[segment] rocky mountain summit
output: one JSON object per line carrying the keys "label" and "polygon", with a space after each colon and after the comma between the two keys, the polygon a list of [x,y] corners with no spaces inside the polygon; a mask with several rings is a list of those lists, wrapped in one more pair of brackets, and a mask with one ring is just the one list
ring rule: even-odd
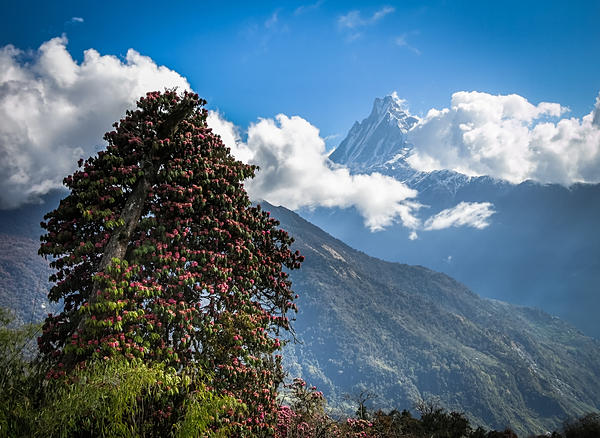
{"label": "rocky mountain summit", "polygon": [[411,173],[409,167],[403,160],[411,150],[410,146],[407,142],[406,134],[419,120],[407,112],[401,99],[394,94],[380,98],[376,98],[370,116],[361,122],[355,122],[345,138],[330,156],[331,161],[344,165],[356,173],[369,173],[380,169],[387,164],[391,165],[397,162],[398,166],[388,166],[392,168],[401,168],[407,170],[407,177]]}

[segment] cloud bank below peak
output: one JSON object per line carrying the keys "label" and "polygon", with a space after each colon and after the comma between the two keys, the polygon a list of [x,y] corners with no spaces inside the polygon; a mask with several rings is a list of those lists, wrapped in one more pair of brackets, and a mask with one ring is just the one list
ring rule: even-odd
{"label": "cloud bank below peak", "polygon": [[324,141],[319,134],[319,130],[301,117],[280,114],[273,119],[261,119],[249,127],[246,142],[242,142],[237,127],[215,112],[210,112],[208,123],[230,149],[237,159],[260,166],[255,178],[246,182],[245,187],[253,199],[260,199],[292,209],[321,206],[325,207],[356,208],[363,217],[366,226],[375,232],[398,222],[411,229],[420,228],[420,221],[415,215],[421,206],[415,200],[417,192],[391,177],[377,173],[367,174],[351,174],[347,168],[334,164],[329,160]]}
{"label": "cloud bank below peak", "polygon": [[520,95],[493,95],[485,93],[461,91],[453,94],[450,107],[441,110],[431,109],[409,133],[409,140],[414,146],[413,153],[407,160],[411,166],[420,171],[451,170],[471,176],[486,175],[516,183],[530,179],[543,183],[556,183],[566,185],[582,182],[587,183],[600,183],[600,95],[593,111],[580,119],[563,117],[568,109],[556,103],[541,102],[536,106]]}
{"label": "cloud bank below peak", "polygon": [[417,231],[439,230],[452,227],[470,227],[480,229],[490,226],[489,218],[495,213],[491,203],[463,203],[432,216],[423,223],[418,214],[422,206],[417,200],[418,192],[393,178],[376,172],[369,174],[351,174],[347,168],[330,161],[318,129],[299,116],[290,117],[281,114],[272,119],[261,119],[249,127],[246,142],[242,141],[238,128],[217,112],[211,111],[208,118],[208,123],[215,133],[219,134],[234,156],[242,161],[258,165],[260,169],[254,179],[246,181],[245,186],[252,199],[263,199],[271,203],[293,209],[304,207],[335,207],[344,208],[353,207],[362,215],[365,225],[372,231],[380,231],[396,223],[400,223],[410,231],[409,239],[418,239]]}
{"label": "cloud bank below peak", "polygon": [[13,208],[36,199],[51,190],[62,186],[62,178],[74,170],[78,159],[92,155],[101,144],[103,135],[120,116],[148,91],[176,87],[181,90],[190,89],[188,81],[178,73],[163,66],[159,66],[150,58],[130,49],[124,60],[108,55],[101,55],[94,49],[85,50],[82,63],[77,63],[66,49],[67,40],[64,36],[44,42],[34,54],[25,53],[11,45],[0,48],[0,208]]}

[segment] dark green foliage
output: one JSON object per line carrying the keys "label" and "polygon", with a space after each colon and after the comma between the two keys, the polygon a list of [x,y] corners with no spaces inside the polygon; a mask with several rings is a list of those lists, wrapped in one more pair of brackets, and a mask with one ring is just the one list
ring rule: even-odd
{"label": "dark green foliage", "polygon": [[438,438],[487,438],[487,433],[482,427],[473,431],[468,419],[462,413],[454,412],[448,412],[435,402],[420,402],[417,407],[421,415],[419,419],[414,417],[406,409],[401,412],[393,410],[388,413],[378,410],[373,416],[372,436],[385,438],[389,437]]}
{"label": "dark green foliage", "polygon": [[147,365],[140,361],[110,360],[89,363],[84,367],[73,370],[67,378],[45,379],[41,368],[32,362],[38,326],[28,325],[13,327],[8,311],[0,307],[0,437],[89,437],[94,436],[117,437],[230,437],[230,427],[227,418],[245,413],[246,407],[230,397],[216,395],[205,386],[203,375],[179,373],[163,364]]}
{"label": "dark green foliage", "polygon": [[479,426],[472,432],[470,438],[485,438],[487,437],[487,433],[485,429],[483,427]]}
{"label": "dark green foliage", "polygon": [[219,420],[230,410],[243,411],[243,407],[230,397],[218,397],[186,375],[179,374],[173,369],[166,368],[162,365],[149,366],[139,361],[135,362],[111,360],[91,364],[71,375],[68,382],[60,381],[47,381],[45,404],[36,419],[35,432],[37,436],[51,437],[94,436],[119,437],[169,437],[228,436],[228,427]]}
{"label": "dark green foliage", "polygon": [[578,419],[566,422],[563,428],[563,432],[564,438],[596,438],[600,437],[600,413],[590,413]]}
{"label": "dark green foliage", "polygon": [[[330,438],[519,438],[510,427],[503,430],[487,430],[482,427],[473,428],[464,414],[454,411],[447,411],[435,401],[419,402],[416,406],[421,418],[414,417],[408,410],[392,410],[387,413],[382,410],[361,412],[369,421],[358,418],[334,419],[323,409],[325,402],[319,392],[317,405],[314,396],[316,391],[315,387],[307,388],[302,379],[296,379],[290,387],[291,391],[284,401],[290,405],[281,405],[278,415],[278,425],[276,438],[311,438],[315,437]],[[589,414],[565,425],[564,435],[555,432],[528,438],[550,437],[555,438],[599,438],[598,429],[600,414]]]}
{"label": "dark green foliage", "polygon": [[[136,437],[231,437],[231,428],[227,419],[235,412],[243,415],[245,407],[230,397],[217,396],[196,380],[192,385],[193,379],[161,365],[149,366],[137,361],[114,360],[91,363],[84,369],[79,369],[71,373],[68,379],[47,380],[39,377],[26,360],[19,362],[12,360],[7,367],[3,362],[3,370],[9,372],[4,379],[0,401],[0,437]],[[5,339],[1,338],[1,346],[5,346]]]}
{"label": "dark green foliage", "polygon": [[421,424],[425,435],[430,435],[439,438],[460,438],[470,436],[471,428],[468,419],[461,413],[453,411],[449,413],[436,402],[430,401],[431,402],[421,401],[417,405],[417,409],[421,416]]}
{"label": "dark green foliage", "polygon": [[0,436],[16,436],[21,431],[29,428],[30,422],[30,414],[33,408],[35,400],[32,394],[40,380],[32,371],[32,367],[30,361],[34,353],[35,343],[35,337],[38,332],[39,326],[31,325],[14,326],[12,316],[8,310],[0,307]]}
{"label": "dark green foliage", "polygon": [[518,438],[517,434],[513,431],[508,428],[503,431],[490,431],[486,436],[486,438]]}
{"label": "dark green foliage", "polygon": [[418,418],[414,418],[408,410],[404,410],[401,412],[393,410],[386,414],[383,410],[378,410],[373,416],[373,431],[375,436],[388,437],[399,437],[403,436],[410,437],[416,437],[420,436],[425,432],[422,424]]}

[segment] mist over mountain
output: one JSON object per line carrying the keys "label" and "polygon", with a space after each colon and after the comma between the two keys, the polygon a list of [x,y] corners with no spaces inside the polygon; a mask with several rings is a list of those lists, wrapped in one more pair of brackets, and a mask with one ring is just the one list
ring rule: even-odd
{"label": "mist over mountain", "polygon": [[341,209],[318,208],[297,210],[307,219],[348,244],[369,254],[386,260],[412,264],[420,264],[448,274],[484,296],[539,308],[564,318],[589,335],[600,338],[600,330],[595,311],[600,305],[600,235],[597,231],[597,219],[600,215],[600,184],[577,184],[568,187],[557,184],[544,184],[528,181],[516,184],[487,176],[473,177],[449,170],[423,172],[413,169],[407,160],[413,150],[410,140],[410,129],[419,121],[410,115],[396,96],[376,99],[369,117],[354,125],[340,145],[330,156],[331,161],[347,166],[354,172],[377,172],[394,177],[419,192],[417,201],[424,205],[421,209],[421,218],[429,217],[461,203],[491,203],[494,213],[488,220],[489,226],[481,228],[454,227],[419,232],[416,240],[408,240],[411,231],[398,224],[375,233],[365,229],[360,216],[353,208]]}
{"label": "mist over mountain", "polygon": [[520,434],[543,433],[556,427],[566,418],[597,409],[600,405],[600,343],[582,334],[572,326],[539,310],[511,305],[500,301],[481,298],[450,277],[423,267],[381,261],[351,248],[287,209],[263,204],[296,239],[295,246],[306,258],[301,269],[291,273],[294,288],[300,295],[298,302],[299,311],[294,326],[300,343],[287,344],[284,354],[290,377],[301,376],[324,391],[333,409],[350,410],[357,408],[346,398],[367,389],[377,395],[371,408],[411,408],[418,399],[438,398],[446,408],[465,412],[475,423],[495,428],[513,427]]}

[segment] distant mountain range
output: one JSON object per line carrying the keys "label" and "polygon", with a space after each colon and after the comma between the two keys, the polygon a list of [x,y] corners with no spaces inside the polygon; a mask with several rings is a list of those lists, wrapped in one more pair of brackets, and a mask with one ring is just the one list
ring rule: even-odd
{"label": "distant mountain range", "polygon": [[[292,273],[293,287],[300,295],[298,302],[300,311],[294,324],[299,344],[287,344],[284,351],[285,363],[291,377],[301,376],[324,391],[332,407],[341,411],[353,409],[345,394],[354,395],[365,389],[378,395],[370,407],[410,409],[416,400],[437,397],[446,408],[463,411],[476,423],[496,428],[511,426],[523,434],[555,429],[564,419],[600,409],[600,342],[583,335],[570,325],[541,311],[481,298],[450,277],[426,268],[382,261],[355,250],[288,210],[263,204],[296,239],[295,246],[307,257],[301,269]],[[45,297],[49,267],[37,253],[38,224],[44,212],[54,207],[61,195],[55,194],[45,204],[0,213],[0,305],[11,307],[22,322],[38,320],[51,308]]]}
{"label": "distant mountain range", "polygon": [[355,396],[365,389],[377,395],[371,408],[410,408],[420,399],[438,398],[446,408],[464,412],[478,424],[500,429],[510,425],[521,434],[540,433],[555,429],[564,419],[600,409],[600,343],[583,335],[570,325],[539,310],[511,305],[500,301],[481,298],[450,277],[426,268],[382,261],[351,248],[287,209],[263,204],[296,239],[295,246],[306,258],[301,269],[291,273],[294,289],[301,295],[298,301],[299,313],[294,325],[299,343],[286,345],[284,357],[291,377],[301,376],[324,391],[332,407],[342,410],[355,409],[345,395]]}
{"label": "distant mountain range", "polygon": [[421,232],[417,240],[408,240],[410,231],[398,224],[375,234],[364,227],[360,214],[353,209],[316,208],[298,210],[302,216],[348,244],[371,255],[391,261],[424,265],[452,276],[484,296],[539,308],[568,320],[585,333],[600,339],[600,325],[597,319],[597,310],[600,306],[600,233],[597,228],[600,215],[600,185],[578,184],[568,187],[550,184],[539,184],[531,181],[515,184],[485,176],[471,177],[450,171],[418,172],[405,161],[412,151],[408,133],[418,120],[404,109],[402,101],[392,95],[375,101],[370,115],[360,123],[356,122],[342,142],[330,155],[331,161],[348,166],[353,173],[381,172],[402,181],[419,192],[417,200],[427,206],[421,210],[424,218],[463,202],[491,202],[496,213],[490,219],[490,226],[484,229],[458,228]]}
{"label": "distant mountain range", "polygon": [[0,305],[15,311],[16,322],[20,324],[41,321],[55,306],[48,302],[47,295],[49,288],[48,278],[52,271],[47,262],[36,254],[40,244],[34,240],[23,236],[0,234]]}

